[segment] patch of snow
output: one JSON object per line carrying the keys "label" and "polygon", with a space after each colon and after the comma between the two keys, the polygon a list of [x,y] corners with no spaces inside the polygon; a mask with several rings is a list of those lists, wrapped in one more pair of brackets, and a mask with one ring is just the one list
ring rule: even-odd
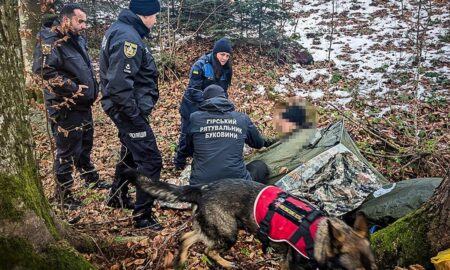
{"label": "patch of snow", "polygon": [[256,89],[255,93],[260,95],[264,95],[265,93],[265,87],[262,85],[256,85],[255,89],[256,87]]}
{"label": "patch of snow", "polygon": [[424,88],[422,84],[418,84],[417,90],[416,93],[416,98],[420,100],[423,100],[424,98],[425,89]]}
{"label": "patch of snow", "polygon": [[317,90],[313,92],[309,92],[308,95],[310,97],[314,100],[320,98],[324,96],[324,92],[321,90]]}
{"label": "patch of snow", "polygon": [[378,118],[382,118],[384,115],[386,113],[392,110],[390,109],[392,108],[388,107],[386,108],[382,108],[381,110],[377,115]]}
{"label": "patch of snow", "polygon": [[334,91],[333,94],[339,97],[349,97],[350,93],[346,91],[336,90],[338,91]]}
{"label": "patch of snow", "polygon": [[273,90],[273,91],[277,93],[288,93],[288,91],[285,85],[281,84],[276,84]]}
{"label": "patch of snow", "polygon": [[286,76],[284,76],[280,78],[280,83],[283,84],[289,84],[290,83],[290,79]]}
{"label": "patch of snow", "polygon": [[[404,72],[415,73],[418,69],[411,63],[415,56],[415,50],[406,50],[414,47],[415,33],[415,22],[410,22],[400,16],[402,6],[397,0],[388,0],[371,7],[371,1],[336,1],[336,13],[342,16],[342,12],[346,12],[347,22],[336,26],[334,32],[330,55],[335,64],[335,69],[349,79],[359,80],[359,94],[364,95],[375,93],[380,97],[391,91],[399,91],[403,89],[390,89],[390,80],[397,78],[399,73]],[[286,33],[296,33],[300,36],[299,43],[309,51],[316,62],[328,59],[328,52],[330,44],[328,38],[331,29],[328,25],[331,21],[331,1],[299,1],[294,4],[293,10],[299,14],[298,25],[286,25]],[[450,62],[450,45],[439,41],[439,37],[448,33],[444,22],[450,19],[450,13],[446,12],[437,13],[435,8],[430,20],[443,23],[433,23],[428,26],[423,52],[424,61],[421,66],[433,68],[435,60]],[[294,71],[288,75],[293,78],[301,76],[304,83],[308,83],[315,79],[318,74],[329,76],[327,69],[318,69],[308,70],[299,66],[294,66]],[[407,16],[417,19],[417,6],[408,1],[402,2],[404,10],[410,12]],[[450,77],[450,69],[441,67],[442,76]],[[424,23],[428,16],[426,9],[422,9],[421,15]],[[428,89],[422,86],[419,95]],[[413,85],[412,80],[408,83],[410,90]]]}
{"label": "patch of snow", "polygon": [[315,78],[320,75],[327,77],[329,77],[329,75],[328,70],[324,68],[320,69],[317,69],[309,70],[299,65],[294,65],[294,71],[293,71],[288,75],[292,78],[296,78],[299,76],[301,76],[303,80],[303,83],[308,83],[312,81]]}
{"label": "patch of snow", "polygon": [[306,97],[310,96],[308,94],[308,92],[298,89],[295,89],[295,92],[296,96],[302,97]]}
{"label": "patch of snow", "polygon": [[344,106],[348,103],[353,99],[352,97],[348,97],[346,98],[342,98],[336,99],[336,103],[337,103]]}
{"label": "patch of snow", "polygon": [[324,92],[322,90],[318,90],[311,92],[305,90],[299,89],[295,89],[295,92],[296,96],[303,97],[309,97],[314,100],[317,99],[318,99],[324,96]]}

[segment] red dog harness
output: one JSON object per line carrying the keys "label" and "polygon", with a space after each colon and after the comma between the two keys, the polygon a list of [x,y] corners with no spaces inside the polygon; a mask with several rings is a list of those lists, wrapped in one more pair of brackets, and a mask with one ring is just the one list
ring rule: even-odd
{"label": "red dog harness", "polygon": [[308,259],[313,258],[314,242],[316,234],[318,222],[324,215],[309,203],[291,195],[279,188],[274,186],[268,186],[260,192],[255,202],[254,209],[254,216],[256,221],[259,226],[259,237],[263,245],[264,252],[267,247],[268,239],[277,242],[287,242],[302,255]]}

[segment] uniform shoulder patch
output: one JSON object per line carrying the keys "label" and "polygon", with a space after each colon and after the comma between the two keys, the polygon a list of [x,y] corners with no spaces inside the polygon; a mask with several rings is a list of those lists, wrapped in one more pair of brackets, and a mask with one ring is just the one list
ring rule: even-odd
{"label": "uniform shoulder patch", "polygon": [[131,58],[135,56],[137,51],[137,44],[132,43],[127,41],[125,41],[124,46],[124,53],[126,57]]}
{"label": "uniform shoulder patch", "polygon": [[43,55],[50,55],[51,53],[52,48],[51,44],[41,44],[41,50]]}
{"label": "uniform shoulder patch", "polygon": [[197,70],[193,70],[192,73],[194,75],[198,75],[199,73],[199,71]]}

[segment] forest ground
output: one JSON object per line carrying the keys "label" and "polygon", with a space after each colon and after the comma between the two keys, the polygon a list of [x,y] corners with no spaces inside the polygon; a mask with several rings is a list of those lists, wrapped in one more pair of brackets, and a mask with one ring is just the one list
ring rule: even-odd
{"label": "forest ground", "polygon": [[[273,136],[275,132],[271,124],[274,102],[287,96],[300,95],[310,100],[317,108],[319,127],[323,127],[344,117],[347,128],[363,154],[391,182],[418,177],[442,176],[448,167],[450,156],[449,108],[450,92],[449,32],[439,32],[450,27],[446,2],[436,1],[434,23],[430,29],[426,50],[421,61],[414,60],[415,51],[413,33],[409,38],[400,32],[407,27],[399,22],[390,35],[376,27],[388,29],[388,25],[376,23],[381,14],[388,14],[384,21],[396,20],[413,22],[414,6],[401,10],[388,1],[375,1],[371,9],[354,0],[352,5],[343,7],[338,17],[332,61],[328,63],[325,51],[329,38],[317,28],[307,28],[308,20],[317,18],[318,9],[301,13],[304,37],[299,42],[309,50],[317,61],[309,66],[275,64],[272,58],[264,56],[264,49],[246,46],[236,47],[233,57],[234,78],[228,95],[239,111],[247,112],[264,135]],[[54,206],[56,213],[63,219],[71,223],[76,230],[99,238],[116,240],[110,247],[85,256],[100,269],[160,269],[175,255],[180,234],[190,228],[190,212],[157,208],[158,217],[165,229],[157,234],[147,229],[137,230],[132,227],[131,211],[108,208],[105,203],[108,191],[102,190],[85,189],[77,174],[75,178],[74,189],[86,206],[77,210],[61,210],[53,198],[54,182],[52,171],[52,162],[51,140],[47,132],[44,109],[42,104],[32,102],[31,117],[36,149],[36,153],[45,193]],[[173,171],[172,158],[177,144],[180,120],[178,109],[180,100],[188,81],[187,74],[192,63],[212,47],[212,40],[192,39],[178,45],[174,70],[164,70],[160,86],[160,100],[151,117],[151,121],[163,159],[162,180],[179,176]],[[107,181],[112,181],[120,147],[116,129],[97,102],[94,107],[95,140],[92,158],[102,178]],[[240,269],[279,269],[277,254],[263,256],[258,241],[253,237],[242,232],[238,243],[224,257],[237,262]],[[214,268],[208,258],[203,255],[201,245],[196,245],[190,253],[189,269],[203,269]],[[326,12],[319,15],[323,18],[328,18]]]}

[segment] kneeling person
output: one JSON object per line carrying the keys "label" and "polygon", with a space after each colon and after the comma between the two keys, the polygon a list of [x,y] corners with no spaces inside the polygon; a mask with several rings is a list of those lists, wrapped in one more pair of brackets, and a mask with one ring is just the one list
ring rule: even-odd
{"label": "kneeling person", "polygon": [[244,143],[253,148],[259,149],[268,145],[256,127],[247,115],[243,113],[235,111],[234,105],[227,99],[223,88],[217,85],[210,85],[204,91],[203,96],[204,100],[200,105],[198,111],[191,114],[187,137],[187,146],[188,154],[193,156],[190,184],[202,184],[226,178],[241,178],[258,181],[260,179],[253,179],[244,162],[243,153]]}

